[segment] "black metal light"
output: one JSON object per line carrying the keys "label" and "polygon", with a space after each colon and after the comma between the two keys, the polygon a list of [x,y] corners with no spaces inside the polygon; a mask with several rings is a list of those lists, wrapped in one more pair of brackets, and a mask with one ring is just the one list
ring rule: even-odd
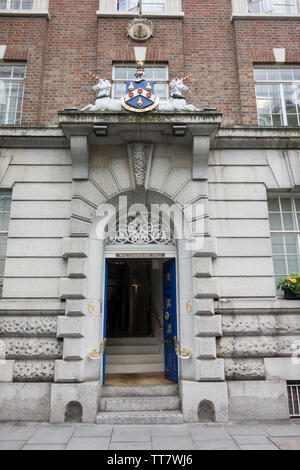
{"label": "black metal light", "polygon": [[173,131],[173,135],[176,136],[181,137],[185,136],[185,135],[187,131],[187,126],[184,124],[180,125],[173,125],[172,127]]}
{"label": "black metal light", "polygon": [[106,125],[97,125],[97,124],[93,126],[93,130],[95,135],[100,137],[104,137],[108,135],[108,126]]}

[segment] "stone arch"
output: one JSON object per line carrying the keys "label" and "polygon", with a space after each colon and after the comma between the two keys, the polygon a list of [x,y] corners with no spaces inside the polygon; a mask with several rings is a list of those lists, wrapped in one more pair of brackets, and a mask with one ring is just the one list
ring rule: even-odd
{"label": "stone arch", "polygon": [[216,414],[215,407],[214,403],[209,400],[205,399],[199,403],[197,413],[199,422],[215,422],[216,420]]}

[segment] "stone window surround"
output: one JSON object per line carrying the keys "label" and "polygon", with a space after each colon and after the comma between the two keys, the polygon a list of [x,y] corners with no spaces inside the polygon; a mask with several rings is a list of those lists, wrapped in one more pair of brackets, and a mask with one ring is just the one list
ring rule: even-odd
{"label": "stone window surround", "polygon": [[234,21],[236,19],[240,19],[255,20],[259,19],[264,20],[298,20],[300,17],[300,1],[296,0],[297,4],[297,8],[298,12],[294,14],[286,14],[286,15],[278,13],[279,14],[259,13],[261,14],[255,13],[248,13],[248,0],[232,0],[232,14],[231,21]]}
{"label": "stone window surround", "polygon": [[50,19],[49,10],[49,0],[33,0],[33,8],[29,10],[4,9],[0,9],[0,16],[46,16]]}
{"label": "stone window surround", "polygon": [[[100,0],[99,5],[99,9],[97,12],[98,17],[112,17],[129,18],[133,18],[137,16],[137,12],[119,11],[117,9],[117,0]],[[166,7],[165,11],[161,12],[156,12],[152,11],[146,12],[141,17],[160,18],[158,17],[169,18],[184,18],[184,13],[182,10],[181,0],[166,0]],[[112,8],[112,2],[115,2],[115,4]]]}

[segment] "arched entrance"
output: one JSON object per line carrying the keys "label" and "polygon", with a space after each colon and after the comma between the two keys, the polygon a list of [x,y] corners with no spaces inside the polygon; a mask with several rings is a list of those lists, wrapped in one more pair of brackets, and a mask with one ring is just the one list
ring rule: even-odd
{"label": "arched entrance", "polygon": [[140,383],[147,384],[178,383],[178,359],[176,354],[177,340],[177,308],[176,248],[174,236],[170,226],[163,222],[162,217],[155,218],[149,213],[139,213],[125,218],[119,218],[108,234],[105,245],[105,279],[103,336],[106,340],[106,348],[103,360],[103,383],[110,384]]}

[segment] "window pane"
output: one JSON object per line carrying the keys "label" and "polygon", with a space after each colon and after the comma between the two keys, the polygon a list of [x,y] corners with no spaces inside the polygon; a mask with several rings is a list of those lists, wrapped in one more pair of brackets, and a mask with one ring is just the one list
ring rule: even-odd
{"label": "window pane", "polygon": [[127,76],[127,71],[125,67],[115,67],[115,79],[122,79],[126,80]]}
{"label": "window pane", "polygon": [[286,252],[288,254],[297,254],[298,252],[298,236],[296,235],[287,235],[283,238],[285,238],[285,242]]}
{"label": "window pane", "polygon": [[6,252],[7,242],[7,235],[0,235],[0,256],[5,256]]}
{"label": "window pane", "polygon": [[115,94],[115,98],[119,98],[125,95],[126,91],[126,87],[125,84],[116,83],[114,88]]}
{"label": "window pane", "polygon": [[271,230],[282,230],[282,225],[281,218],[280,214],[272,214],[272,212],[269,216]]}
{"label": "window pane", "polygon": [[256,81],[265,80],[267,79],[267,71],[264,69],[254,69],[254,77]]}
{"label": "window pane", "polygon": [[280,77],[282,81],[292,81],[292,73],[291,69],[283,68],[285,69],[280,69]]}
{"label": "window pane", "polygon": [[296,210],[300,212],[300,198],[294,198],[295,202]]}
{"label": "window pane", "polygon": [[287,117],[288,126],[295,127],[297,127],[299,125],[298,118],[297,114],[288,114]]}
{"label": "window pane", "polygon": [[272,246],[272,252],[275,254],[284,254],[284,237],[282,236],[273,235],[271,236]]}
{"label": "window pane", "polygon": [[283,256],[273,256],[273,258],[274,270],[275,274],[285,274],[286,272],[286,266],[285,257]]}
{"label": "window pane", "polygon": [[[279,204],[279,199],[277,198],[275,199],[269,199],[268,202],[268,207],[269,211],[276,212],[276,211],[278,212],[280,211]],[[300,199],[299,202],[300,204]]]}
{"label": "window pane", "polygon": [[164,84],[156,84],[155,87],[155,95],[161,98],[165,99],[167,98],[167,94],[166,85]]}
{"label": "window pane", "polygon": [[287,230],[294,230],[295,228],[293,214],[291,213],[284,213],[282,214],[284,229]]}
{"label": "window pane", "polygon": [[281,207],[282,211],[292,211],[292,207],[291,200],[290,198],[281,198],[280,200],[281,204]]}
{"label": "window pane", "polygon": [[299,258],[295,256],[289,256],[287,257],[288,271],[286,272],[290,273],[295,272],[299,272]]}

